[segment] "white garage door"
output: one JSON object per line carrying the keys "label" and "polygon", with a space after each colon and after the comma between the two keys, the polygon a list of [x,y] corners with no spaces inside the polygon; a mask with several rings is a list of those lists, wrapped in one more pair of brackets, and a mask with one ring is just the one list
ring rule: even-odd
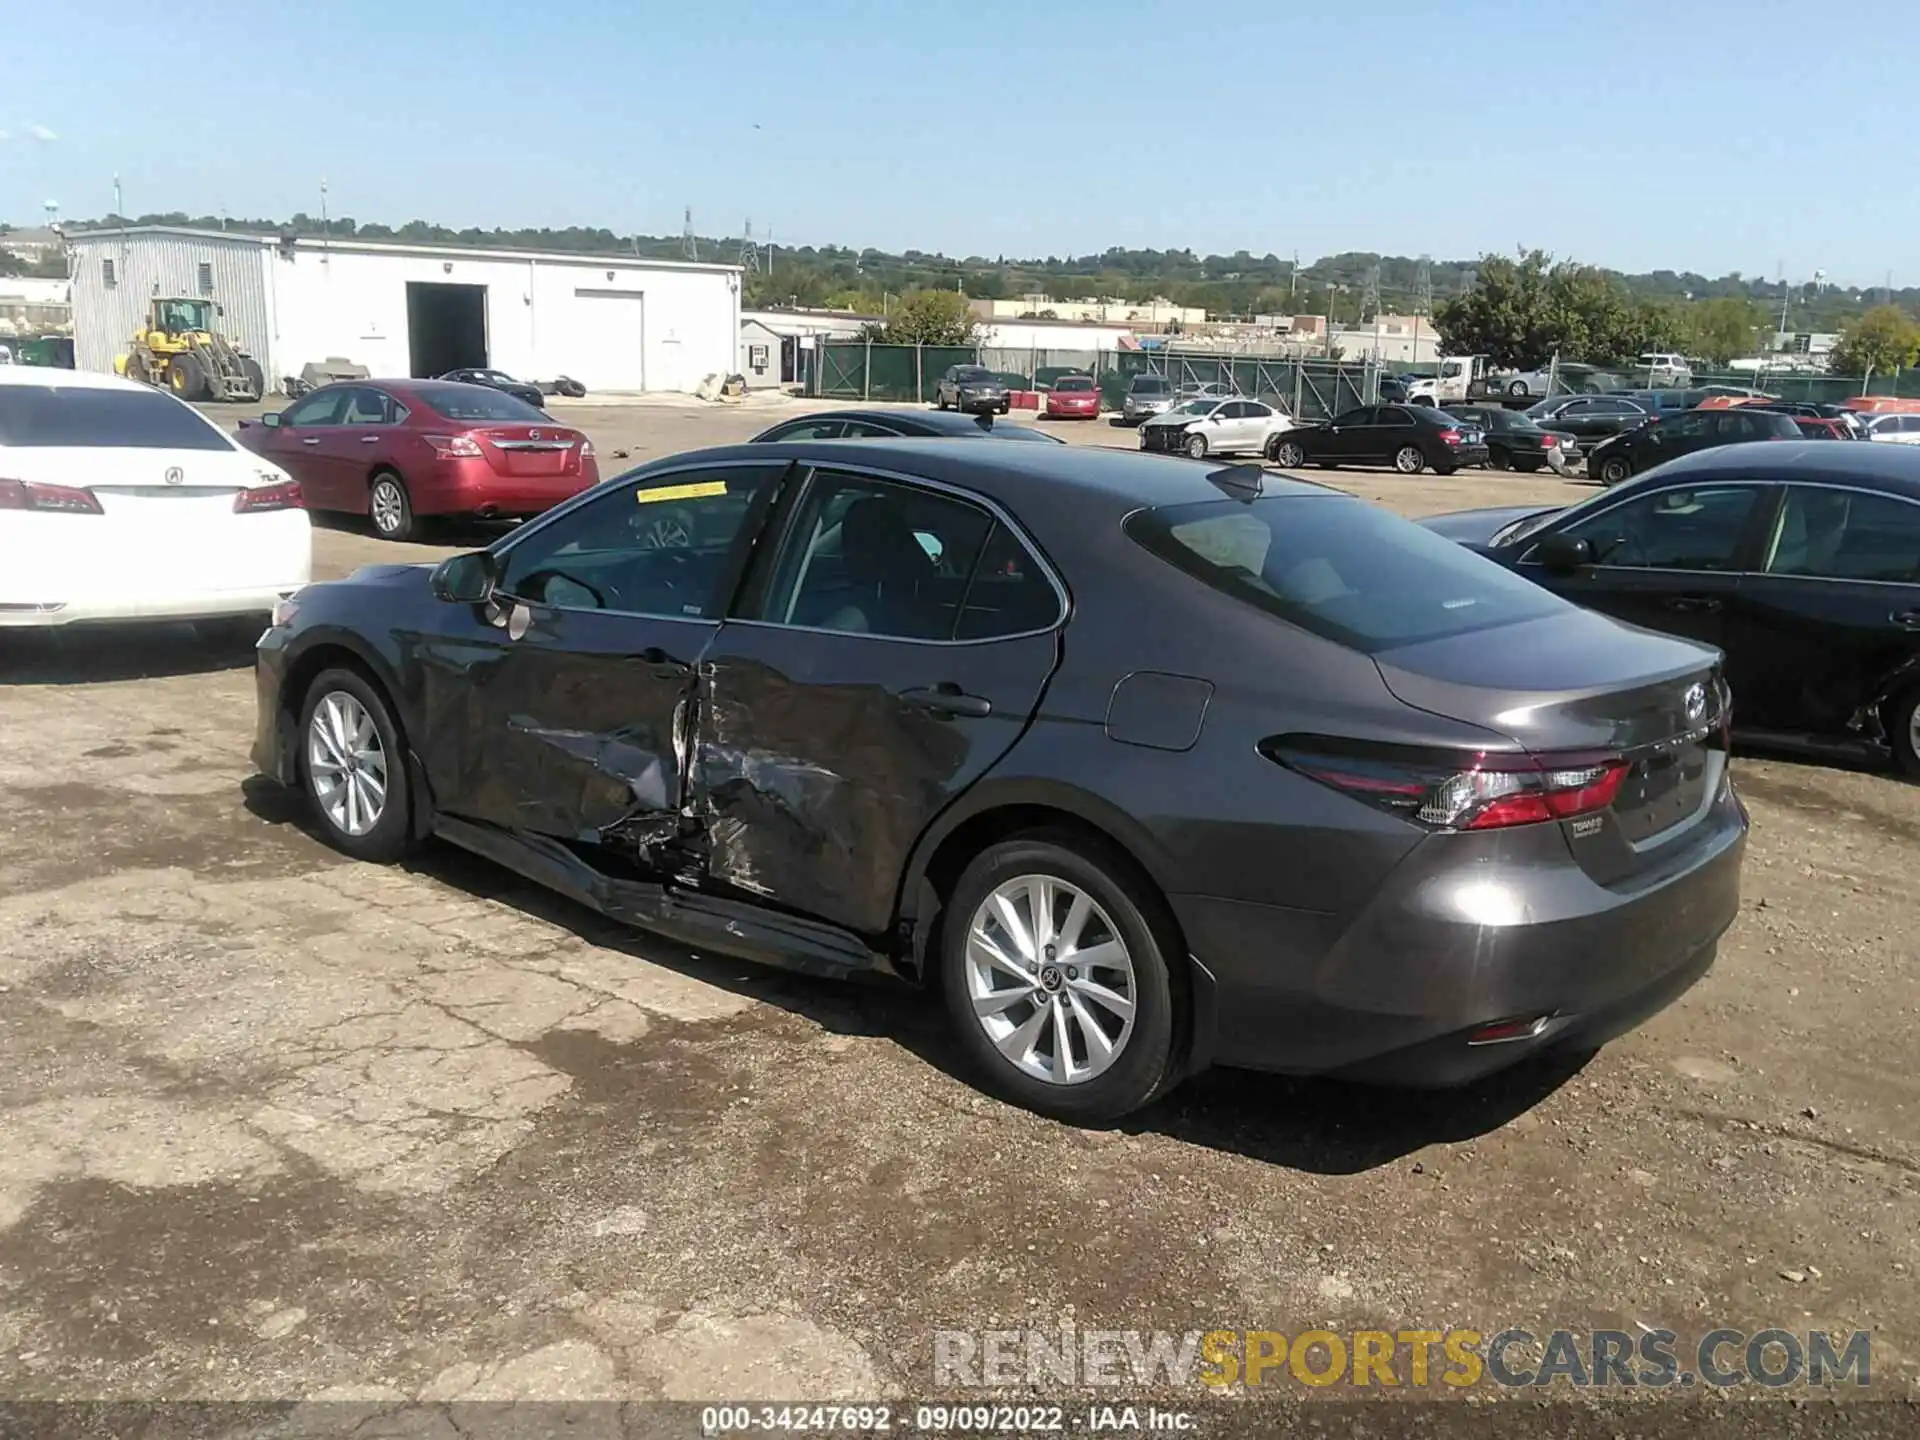
{"label": "white garage door", "polygon": [[648,390],[644,294],[583,288],[575,290],[576,310],[568,352],[557,368],[582,382],[590,390]]}

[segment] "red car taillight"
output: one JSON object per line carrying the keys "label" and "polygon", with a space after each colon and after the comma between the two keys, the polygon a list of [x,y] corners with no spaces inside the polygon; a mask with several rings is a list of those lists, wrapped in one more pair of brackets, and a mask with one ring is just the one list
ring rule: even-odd
{"label": "red car taillight", "polygon": [[1443,442],[1451,446],[1458,446],[1462,441],[1461,432],[1455,429],[1447,429],[1440,432],[1439,437]]}
{"label": "red car taillight", "polygon": [[287,482],[241,490],[235,499],[233,508],[236,513],[249,513],[299,508],[304,506],[302,490],[298,482]]}
{"label": "red car taillight", "polygon": [[1436,830],[1481,830],[1568,819],[1606,809],[1613,802],[1629,769],[1628,761],[1613,753],[1587,751],[1543,754],[1441,751],[1310,736],[1281,736],[1261,745],[1267,758],[1374,807]]}
{"label": "red car taillight", "polygon": [[33,483],[10,479],[0,479],[0,509],[82,514],[103,514],[102,508],[96,496],[87,490],[63,486]]}
{"label": "red car taillight", "polygon": [[436,458],[446,459],[455,458],[480,458],[484,453],[477,441],[466,435],[427,435],[423,437],[435,450]]}

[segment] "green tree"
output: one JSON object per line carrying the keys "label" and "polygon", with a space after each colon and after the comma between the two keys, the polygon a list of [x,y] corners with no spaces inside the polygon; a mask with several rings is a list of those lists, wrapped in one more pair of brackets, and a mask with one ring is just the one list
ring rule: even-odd
{"label": "green tree", "polygon": [[950,290],[913,290],[902,296],[884,326],[876,327],[872,338],[881,343],[963,346],[975,342],[976,320],[964,294]]}
{"label": "green tree", "polygon": [[1884,305],[1870,310],[1845,328],[1831,355],[1830,367],[1833,372],[1843,374],[1872,374],[1913,366],[1920,357],[1920,328],[1898,306]]}
{"label": "green tree", "polygon": [[1759,308],[1751,301],[1741,297],[1727,296],[1698,301],[1688,305],[1681,314],[1681,342],[1688,351],[1721,366],[1733,359],[1753,354],[1756,346],[1756,334],[1763,321]]}
{"label": "green tree", "polygon": [[1552,352],[1552,337],[1548,334],[1546,294],[1549,260],[1544,252],[1536,250],[1514,259],[1493,255],[1483,256],[1476,281],[1466,293],[1436,305],[1433,319],[1444,353],[1456,355],[1487,355],[1496,365],[1529,368],[1543,364]]}

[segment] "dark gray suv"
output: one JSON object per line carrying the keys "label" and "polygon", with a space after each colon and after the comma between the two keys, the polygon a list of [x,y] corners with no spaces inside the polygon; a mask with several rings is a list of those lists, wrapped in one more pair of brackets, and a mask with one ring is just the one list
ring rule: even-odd
{"label": "dark gray suv", "polygon": [[948,368],[936,384],[935,404],[941,410],[953,409],[965,412],[1007,414],[1010,407],[1008,387],[992,372],[978,365],[957,365]]}

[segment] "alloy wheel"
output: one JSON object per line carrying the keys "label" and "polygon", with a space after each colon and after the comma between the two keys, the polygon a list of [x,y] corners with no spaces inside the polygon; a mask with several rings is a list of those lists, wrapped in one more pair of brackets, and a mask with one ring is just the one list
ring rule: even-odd
{"label": "alloy wheel", "polygon": [[378,825],[386,807],[389,773],[388,758],[371,714],[353,694],[337,690],[327,693],[314,708],[307,741],[307,764],[313,793],[328,821],[348,837],[365,836]]}
{"label": "alloy wheel", "polygon": [[1908,741],[1910,750],[1916,755],[1920,755],[1920,707],[1916,707],[1910,716],[1908,727]]}
{"label": "alloy wheel", "polygon": [[1423,468],[1424,458],[1419,450],[1412,446],[1404,446],[1395,454],[1394,463],[1396,470],[1404,474],[1417,474]]}
{"label": "alloy wheel", "polygon": [[383,478],[375,484],[370,499],[370,510],[375,527],[384,535],[393,535],[403,526],[405,500],[396,482],[389,478]]}
{"label": "alloy wheel", "polygon": [[1123,1052],[1133,1031],[1138,988],[1132,959],[1124,940],[1106,912],[1083,889],[1054,875],[1031,874],[1013,877],[993,890],[974,912],[969,928],[963,962],[968,996],[977,1022],[1000,1055],[1026,1075],[1057,1086],[1084,1083],[1106,1072]]}
{"label": "alloy wheel", "polygon": [[1304,463],[1304,450],[1297,441],[1287,441],[1281,443],[1276,451],[1275,459],[1282,468],[1296,468]]}

